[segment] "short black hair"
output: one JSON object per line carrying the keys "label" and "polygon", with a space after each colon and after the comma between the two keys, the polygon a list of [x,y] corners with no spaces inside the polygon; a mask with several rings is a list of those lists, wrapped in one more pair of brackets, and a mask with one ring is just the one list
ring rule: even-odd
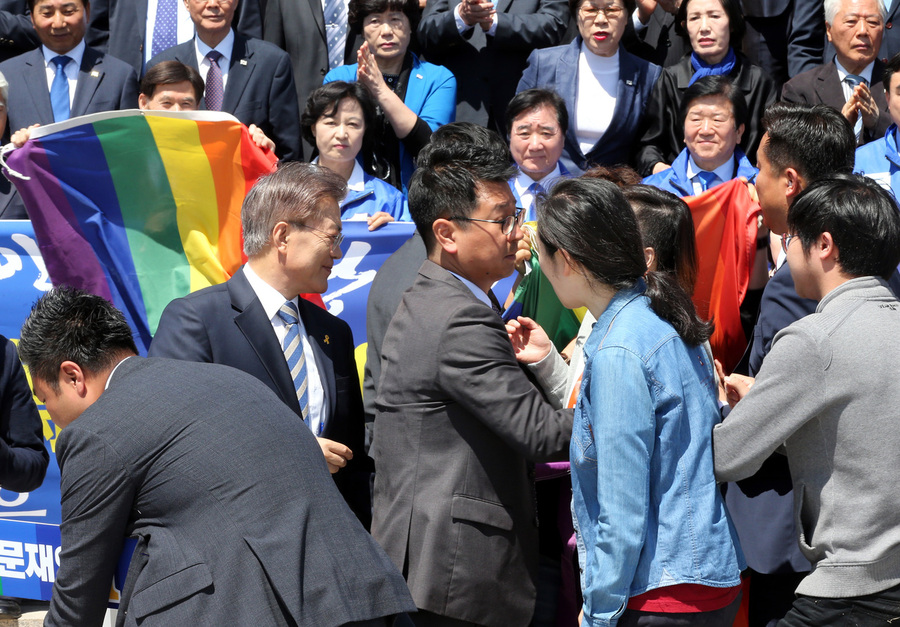
{"label": "short black hair", "polygon": [[347,97],[359,103],[362,110],[365,127],[363,137],[361,152],[366,170],[370,172],[374,161],[376,122],[376,110],[374,102],[366,89],[357,82],[334,81],[321,86],[311,93],[301,116],[301,130],[303,138],[313,146],[317,146],[313,130],[317,121],[324,116],[333,116],[336,112],[340,102]]}
{"label": "short black hair", "polygon": [[[737,50],[741,47],[746,28],[745,22],[739,0],[720,0],[722,7],[729,19],[729,27],[730,35],[729,42],[732,49]],[[677,12],[675,20],[675,32],[680,35],[689,48],[691,47],[690,38],[685,27],[682,25],[687,19],[687,10],[691,0],[683,0]]]}
{"label": "short black hair", "polygon": [[[29,0],[29,7],[32,13],[33,13],[36,5],[40,0]],[[90,4],[88,0],[81,0],[83,7],[88,8]]]}
{"label": "short black hair", "polygon": [[893,196],[872,179],[855,174],[841,174],[817,180],[806,188],[790,207],[787,220],[790,232],[799,238],[806,255],[822,233],[829,232],[837,249],[837,262],[844,273],[854,277],[875,276],[888,279],[900,264],[900,214]]}
{"label": "short black hair", "polygon": [[55,391],[59,391],[59,373],[61,364],[66,361],[73,361],[87,374],[103,373],[126,355],[138,354],[132,332],[123,314],[105,299],[81,290],[63,286],[52,288],[35,303],[21,330],[18,349],[21,360],[29,367],[32,376],[42,381]]}
{"label": "short black hair", "polygon": [[511,135],[513,122],[517,117],[526,112],[543,107],[548,107],[556,111],[557,122],[563,135],[568,131],[569,119],[565,101],[554,90],[539,88],[533,88],[517,93],[507,106],[506,114],[507,136]]}
{"label": "short black hair", "polygon": [[736,128],[746,124],[749,116],[747,103],[742,91],[736,87],[727,75],[711,75],[700,78],[686,89],[681,102],[680,119],[685,122],[690,108],[696,100],[706,97],[720,96],[726,98],[731,104]]}
{"label": "short black hair", "polygon": [[882,78],[883,85],[886,93],[890,91],[890,85],[892,76],[897,72],[900,71],[900,53],[898,53],[893,56],[885,63]]}
{"label": "short black hair", "polygon": [[418,231],[425,242],[429,251],[434,244],[432,226],[435,220],[453,216],[468,217],[477,207],[477,187],[483,183],[507,183],[517,172],[506,144],[496,132],[472,123],[460,122],[443,125],[433,133],[429,144],[424,147],[417,157],[417,167],[410,181],[408,197],[409,208]]}
{"label": "short black hair", "polygon": [[348,7],[348,25],[361,30],[364,19],[371,14],[392,11],[400,11],[404,13],[409,21],[411,30],[411,36],[414,37],[421,14],[418,0],[350,0]]}
{"label": "short black hair", "polygon": [[176,60],[168,60],[159,63],[150,68],[141,80],[140,87],[140,93],[151,100],[157,87],[161,85],[167,85],[188,81],[192,86],[198,107],[204,95],[204,82],[198,71],[191,67]]}
{"label": "short black hair", "polygon": [[805,180],[807,184],[824,177],[839,173],[851,173],[855,162],[856,138],[853,128],[840,111],[825,105],[806,105],[778,102],[768,106],[761,122],[767,135],[767,142],[762,145],[761,149],[775,171],[781,173],[789,167],[794,168]]}

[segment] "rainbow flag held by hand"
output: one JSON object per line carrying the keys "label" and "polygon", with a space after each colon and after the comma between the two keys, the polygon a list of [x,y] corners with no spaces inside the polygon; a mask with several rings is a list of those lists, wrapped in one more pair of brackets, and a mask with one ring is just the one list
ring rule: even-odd
{"label": "rainbow flag held by hand", "polygon": [[693,298],[698,313],[703,319],[714,319],[715,329],[710,341],[714,356],[723,363],[726,372],[730,372],[740,359],[747,344],[740,317],[740,306],[746,294],[756,251],[756,241],[760,208],[758,202],[751,199],[746,183],[737,178],[695,196],[684,198],[692,213],[696,238],[698,269]]}
{"label": "rainbow flag held by hand", "polygon": [[240,209],[245,195],[259,177],[275,170],[276,156],[255,146],[245,127],[229,114],[214,112],[177,113],[133,110],[94,114],[35,129],[29,141],[19,149],[4,148],[7,169],[29,212],[41,252],[53,284],[75,286],[106,298],[122,310],[136,334],[137,347],[145,354],[164,307],[173,299],[228,279],[243,263]]}

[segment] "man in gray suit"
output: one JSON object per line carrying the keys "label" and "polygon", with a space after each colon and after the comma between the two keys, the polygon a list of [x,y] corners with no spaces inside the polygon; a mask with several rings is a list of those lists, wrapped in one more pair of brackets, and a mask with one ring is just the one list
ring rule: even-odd
{"label": "man in gray suit", "polygon": [[523,213],[517,209],[507,180],[516,174],[504,144],[496,133],[466,122],[440,128],[460,136],[456,144],[435,140],[421,152],[410,187],[410,208],[428,255],[392,319],[384,339],[372,450],[376,465],[372,533],[405,576],[419,611],[412,619],[417,626],[520,626],[529,624],[534,610],[538,559],[537,523],[531,462],[566,459],[572,427],[572,412],[552,409],[520,369],[500,316],[492,308],[490,286],[514,270]]}
{"label": "man in gray suit", "polygon": [[62,523],[60,565],[45,626],[100,626],[118,558],[127,535],[139,538],[121,595],[118,625],[278,625],[390,625],[394,615],[414,609],[401,575],[357,521],[334,486],[314,437],[267,387],[249,375],[227,366],[137,357],[132,334],[122,314],[103,299],[71,288],[55,288],[39,300],[21,331],[20,352],[33,377],[35,392],[61,431],[56,448],[61,474]]}

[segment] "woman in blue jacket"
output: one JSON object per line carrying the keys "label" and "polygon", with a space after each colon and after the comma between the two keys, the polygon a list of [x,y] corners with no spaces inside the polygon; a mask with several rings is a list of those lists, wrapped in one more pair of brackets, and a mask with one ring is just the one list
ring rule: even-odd
{"label": "woman in blue jacket", "polygon": [[742,555],[713,474],[711,432],[719,418],[712,364],[701,344],[711,335],[711,325],[698,318],[690,298],[670,273],[648,271],[635,214],[620,190],[609,181],[581,178],[560,182],[539,209],[538,244],[542,268],[565,307],[587,306],[597,320],[584,347],[585,367],[575,414],[570,451],[573,487],[573,507],[582,572],[583,626],[641,625],[645,614],[653,613],[655,625],[694,624],[730,626],[739,607]]}
{"label": "woman in blue jacket", "polygon": [[419,13],[418,0],[350,0],[348,19],[351,26],[360,28],[365,40],[357,55],[357,64],[340,66],[328,72],[323,81],[360,81],[377,105],[377,123],[375,129],[375,153],[379,175],[406,194],[409,180],[415,168],[414,159],[430,139],[431,133],[440,126],[454,121],[456,105],[456,79],[447,68],[420,61],[408,48]]}
{"label": "woman in blue jacket", "polygon": [[[305,139],[316,146],[318,155],[315,162],[339,174],[347,182],[348,192],[341,205],[341,220],[368,220],[370,231],[393,220],[411,220],[403,195],[396,188],[367,172],[371,165],[369,157],[373,141],[375,118],[374,106],[365,89],[359,84],[340,81],[322,86],[311,94],[301,117],[301,127]],[[362,164],[359,158],[362,153]]]}

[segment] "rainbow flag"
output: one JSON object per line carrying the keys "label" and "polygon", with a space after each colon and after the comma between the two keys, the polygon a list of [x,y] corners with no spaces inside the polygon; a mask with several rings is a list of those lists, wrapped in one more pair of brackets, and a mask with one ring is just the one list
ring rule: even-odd
{"label": "rainbow flag", "polygon": [[751,200],[746,184],[736,178],[696,196],[684,198],[692,213],[696,238],[698,270],[693,299],[699,315],[705,319],[714,319],[715,329],[710,341],[714,356],[722,362],[726,372],[730,372],[740,359],[747,345],[740,318],[740,306],[745,297],[756,252],[756,241],[760,208],[758,202]]}
{"label": "rainbow flag", "polygon": [[240,210],[244,196],[259,177],[276,169],[276,157],[256,147],[245,128],[231,115],[214,112],[176,113],[132,110],[89,115],[36,129],[27,144],[6,154],[6,167],[29,212],[40,249],[53,284],[74,286],[107,298],[124,312],[136,334],[137,346],[146,352],[164,307],[173,299],[228,279],[243,261]]}

